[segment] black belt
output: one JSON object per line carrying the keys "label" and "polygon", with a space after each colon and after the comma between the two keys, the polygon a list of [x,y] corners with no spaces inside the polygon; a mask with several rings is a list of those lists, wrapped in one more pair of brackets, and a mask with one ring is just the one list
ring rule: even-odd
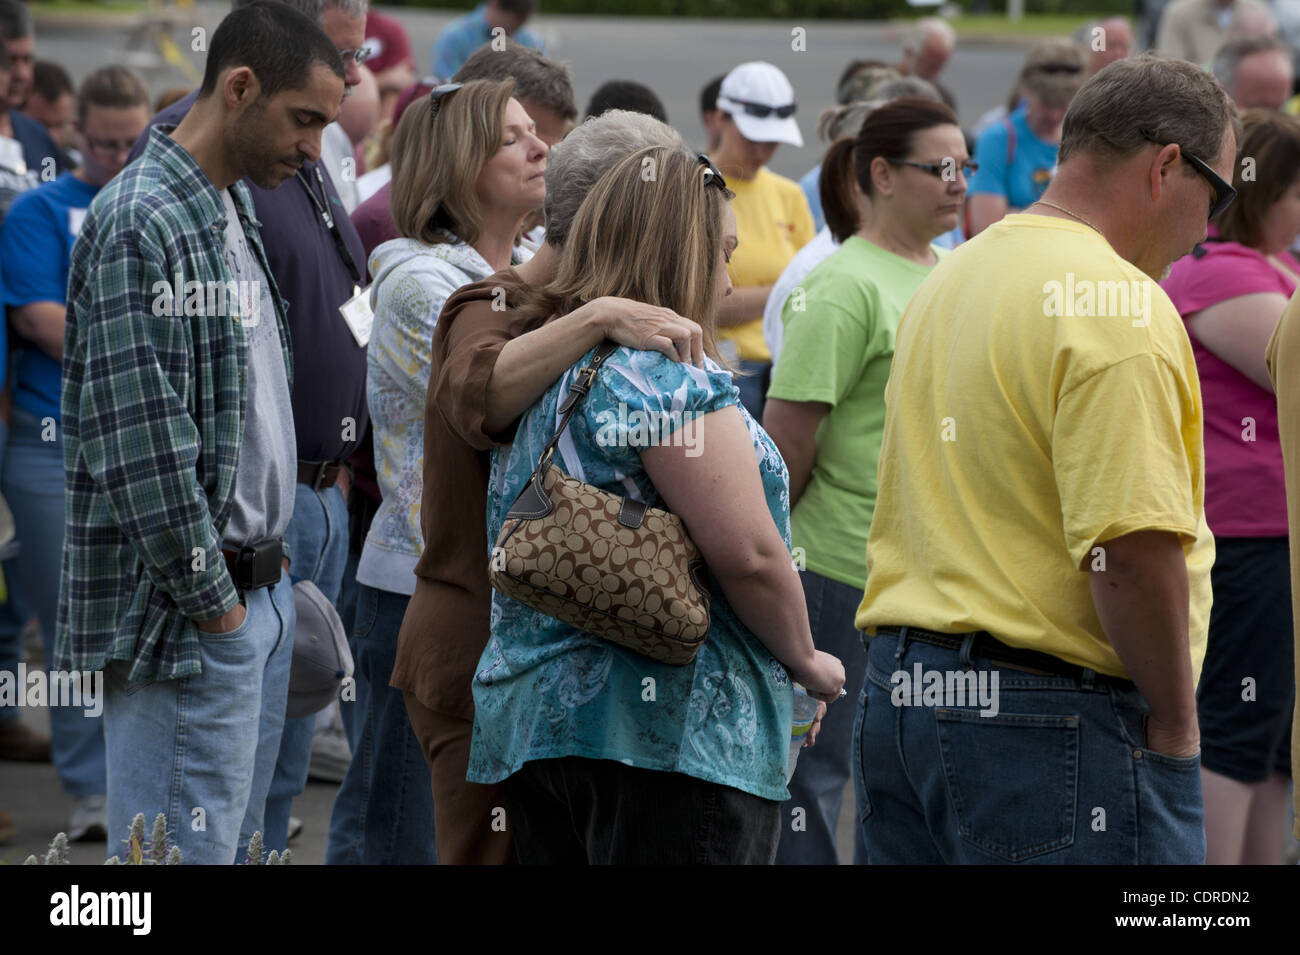
{"label": "black belt", "polygon": [[[1083,683],[1085,672],[1093,672],[1092,683],[1100,685],[1109,685],[1125,691],[1136,691],[1136,686],[1128,679],[1090,671],[1047,653],[1009,646],[985,631],[974,632],[971,655],[986,658],[998,666],[1026,672],[1067,677]],[[961,650],[969,634],[945,634],[907,626],[906,639],[950,650]],[[902,627],[884,626],[876,628],[878,633],[901,636]]]}
{"label": "black belt", "polygon": [[311,486],[313,490],[318,491],[332,487],[336,484],[340,473],[345,466],[343,462],[337,461],[309,462],[300,460],[298,463],[297,482]]}

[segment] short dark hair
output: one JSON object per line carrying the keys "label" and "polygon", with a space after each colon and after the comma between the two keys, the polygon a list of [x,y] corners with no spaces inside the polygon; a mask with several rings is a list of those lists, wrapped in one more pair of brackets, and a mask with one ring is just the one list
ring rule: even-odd
{"label": "short dark hair", "polygon": [[0,0],[0,40],[10,40],[34,35],[34,22],[30,11],[25,4],[16,0]]}
{"label": "short dark hair", "polygon": [[491,43],[485,44],[470,56],[452,78],[454,82],[463,83],[480,79],[499,81],[510,78],[515,80],[515,99],[528,100],[549,110],[565,120],[575,120],[578,114],[570,70],[566,64],[547,58],[537,50],[509,41],[504,50],[494,50]]}
{"label": "short dark hair", "polygon": [[70,75],[63,67],[50,61],[39,60],[34,63],[33,74],[33,92],[41,96],[45,101],[53,103],[64,95],[74,93],[74,88]]}
{"label": "short dark hair", "polygon": [[496,0],[496,4],[502,11],[519,15],[522,19],[526,19],[534,13],[536,9],[536,0]]}
{"label": "short dark hair", "polygon": [[701,114],[717,110],[717,101],[722,83],[725,79],[726,74],[720,74],[705,84],[700,93],[700,110]]}
{"label": "short dark hair", "polygon": [[587,118],[598,116],[611,109],[617,109],[649,115],[663,122],[667,122],[666,110],[661,100],[650,88],[638,82],[626,80],[611,80],[601,85],[592,96],[586,108]]}
{"label": "short dark hair", "polygon": [[142,105],[148,111],[150,107],[150,92],[143,79],[129,69],[115,65],[102,68],[91,73],[82,81],[77,104],[79,121],[84,124],[89,107],[94,106],[104,108],[130,108]]}
{"label": "short dark hair", "polygon": [[337,49],[318,24],[286,4],[269,0],[257,0],[229,13],[221,22],[211,39],[200,97],[214,94],[220,74],[231,67],[249,67],[258,79],[263,96],[272,96],[286,89],[300,89],[307,83],[312,67],[318,63],[327,67],[340,79],[344,79],[344,65]]}
{"label": "short dark hair", "polygon": [[839,139],[829,147],[823,163],[819,186],[826,222],[836,240],[842,242],[856,231],[859,224],[852,188],[854,181],[865,195],[871,196],[873,189],[870,167],[876,157],[892,160],[905,160],[917,132],[944,125],[958,125],[957,117],[945,103],[917,97],[905,97],[886,103],[868,115],[856,137]]}

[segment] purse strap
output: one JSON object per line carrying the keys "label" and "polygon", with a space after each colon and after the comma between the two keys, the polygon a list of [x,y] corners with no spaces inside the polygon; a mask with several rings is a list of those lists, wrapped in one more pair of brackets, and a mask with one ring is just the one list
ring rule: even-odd
{"label": "purse strap", "polygon": [[567,393],[557,409],[562,417],[555,433],[539,455],[539,459],[531,480],[538,481],[544,473],[558,443],[574,414],[589,391],[601,366],[620,347],[618,343],[607,339],[596,349],[590,363],[578,372]]}

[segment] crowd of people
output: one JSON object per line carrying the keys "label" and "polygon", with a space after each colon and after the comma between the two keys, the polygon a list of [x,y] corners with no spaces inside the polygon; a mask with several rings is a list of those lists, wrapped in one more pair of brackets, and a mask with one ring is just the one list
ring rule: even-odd
{"label": "crowd of people", "polygon": [[[401,24],[355,0],[237,0],[210,39],[202,86],[153,98],[138,75],[113,65],[80,79],[36,58],[31,16],[18,0],[0,0],[0,287],[6,308],[0,487],[15,525],[0,610],[0,673],[18,673],[27,633],[46,669],[103,676],[103,715],[52,705],[48,740],[0,705],[0,759],[51,762],[72,805],[68,837],[116,846],[135,814],[162,814],[187,863],[232,863],[260,832],[266,849],[285,850],[302,826],[290,809],[311,775],[338,783],[325,851],[328,864],[537,863],[836,863],[840,812],[852,812],[855,863],[1280,863],[1289,847],[1294,686],[1292,549],[1300,545],[1300,315],[1300,124],[1293,51],[1258,0],[1172,0],[1142,55],[1128,19],[1115,16],[1029,50],[1004,106],[964,126],[946,69],[958,39],[942,19],[918,20],[894,61],[855,59],[835,79],[836,104],[817,119],[820,158],[798,182],[768,169],[778,148],[804,147],[795,88],[771,62],[741,62],[701,87],[698,137],[673,128],[650,85],[611,78],[579,113],[570,72],[528,28],[532,0],[489,0],[442,31],[423,79]],[[625,501],[618,518],[659,508],[681,519],[707,568],[708,637],[685,666],[645,656],[492,588],[488,572],[543,463]],[[542,569],[575,568],[570,552],[613,548],[578,518]],[[322,693],[311,681],[333,629],[345,643]],[[627,563],[646,587],[670,575],[649,551]]]}

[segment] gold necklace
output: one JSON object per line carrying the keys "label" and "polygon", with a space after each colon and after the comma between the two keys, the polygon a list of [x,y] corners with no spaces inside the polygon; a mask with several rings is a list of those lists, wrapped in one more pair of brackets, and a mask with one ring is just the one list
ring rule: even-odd
{"label": "gold necklace", "polygon": [[1040,204],[1048,206],[1066,214],[1078,220],[1100,234],[1104,235],[1101,230],[1091,222],[1082,216],[1072,211],[1045,199],[1039,199],[1036,204]]}

